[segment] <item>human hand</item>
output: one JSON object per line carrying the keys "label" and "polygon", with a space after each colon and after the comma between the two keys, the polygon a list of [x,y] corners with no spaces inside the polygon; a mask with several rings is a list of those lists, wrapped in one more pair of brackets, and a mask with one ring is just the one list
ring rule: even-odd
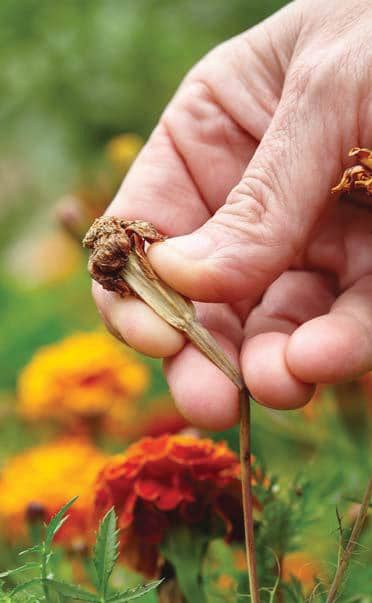
{"label": "human hand", "polygon": [[[199,319],[214,333],[236,364],[240,363],[247,386],[259,402],[279,409],[303,406],[313,395],[315,383],[332,383],[352,379],[372,368],[372,210],[331,199],[329,190],[337,182],[345,166],[343,162],[351,146],[371,146],[372,136],[372,58],[370,40],[372,9],[371,0],[352,0],[348,3],[298,0],[256,27],[215,48],[187,75],[106,213],[113,215],[149,221],[170,238],[149,248],[149,258],[157,273],[170,285],[196,302]],[[238,421],[238,396],[235,386],[178,333],[156,316],[142,301],[132,298],[122,299],[94,284],[94,295],[101,314],[108,327],[136,349],[148,355],[165,357],[165,372],[172,392],[180,409],[193,424],[212,429],[224,429]]]}

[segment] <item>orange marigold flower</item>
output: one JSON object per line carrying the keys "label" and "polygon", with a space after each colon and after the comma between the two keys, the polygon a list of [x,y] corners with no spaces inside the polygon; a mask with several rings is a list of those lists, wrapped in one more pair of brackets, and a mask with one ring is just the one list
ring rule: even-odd
{"label": "orange marigold flower", "polygon": [[57,540],[68,546],[89,541],[91,511],[92,507],[93,486],[98,474],[107,459],[106,455],[96,449],[89,443],[72,438],[66,439],[32,448],[10,459],[3,469],[0,478],[0,519],[5,533],[12,541],[21,541],[27,538],[27,523],[39,520],[48,521],[67,501],[75,496],[79,496],[69,511],[69,517],[57,536]]}
{"label": "orange marigold flower", "polygon": [[198,439],[184,435],[164,435],[156,438],[147,437],[134,444],[123,454],[113,457],[103,469],[97,480],[95,505],[98,516],[102,516],[105,511],[114,506],[119,518],[119,527],[123,530],[121,535],[123,558],[134,569],[150,576],[155,574],[160,557],[159,546],[172,526],[184,523],[191,525],[212,522],[219,517],[225,524],[226,538],[239,540],[243,534],[243,523],[240,487],[240,465],[237,457],[224,442],[216,443],[208,439]]}
{"label": "orange marigold flower", "polygon": [[18,387],[19,401],[18,410],[23,417],[34,420],[45,419],[53,419],[61,423],[75,425],[78,420],[111,420],[124,422],[132,416],[131,401],[142,394],[148,385],[149,371],[129,349],[120,344],[106,332],[76,333],[58,343],[41,348],[20,374]]}
{"label": "orange marigold flower", "polygon": [[144,144],[142,138],[136,134],[132,133],[128,133],[119,135],[111,139],[106,148],[108,157],[114,166],[121,170],[126,171],[134,160]]}

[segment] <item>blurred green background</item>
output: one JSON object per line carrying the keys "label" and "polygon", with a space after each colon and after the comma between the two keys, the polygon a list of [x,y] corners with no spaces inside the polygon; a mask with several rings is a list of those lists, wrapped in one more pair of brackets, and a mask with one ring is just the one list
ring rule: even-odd
{"label": "blurred green background", "polygon": [[17,370],[29,356],[35,345],[53,340],[67,330],[89,326],[93,307],[87,294],[84,298],[84,312],[75,297],[88,293],[86,277],[80,291],[81,279],[63,286],[63,301],[59,292],[49,289],[42,298],[38,292],[10,290],[8,281],[15,281],[22,288],[21,282],[33,283],[31,266],[27,266],[27,242],[51,229],[54,218],[51,209],[60,196],[82,186],[93,186],[102,162],[103,149],[110,138],[122,132],[134,132],[146,139],[186,71],[215,45],[251,26],[283,4],[277,0],[258,1],[234,0],[65,0],[61,2],[50,0],[1,0],[0,5],[0,128],[0,269],[3,275],[0,285],[1,322],[3,335],[7,342],[0,353],[0,384],[13,385]]}
{"label": "blurred green background", "polygon": [[[85,257],[76,244],[57,253],[52,241],[59,236],[54,207],[60,197],[85,187],[93,188],[105,165],[104,149],[110,139],[124,132],[133,132],[146,139],[186,71],[215,45],[255,24],[286,3],[276,0],[19,0],[1,0],[0,5],[0,184],[0,403],[0,464],[16,452],[37,441],[41,435],[19,423],[9,411],[9,400],[13,400],[18,372],[42,344],[53,342],[74,331],[95,328],[99,323],[91,298]],[[268,413],[259,408],[254,409],[254,449],[270,470],[277,473],[285,485],[302,471],[313,485],[308,500],[317,521],[316,528],[303,526],[308,549],[316,556],[322,555],[328,569],[333,567],[337,553],[336,503],[346,511],[352,500],[359,500],[367,474],[369,451],[365,416],[354,431],[345,425],[344,416],[337,411],[337,395],[331,391],[325,399],[322,412],[307,416],[302,413]],[[364,539],[348,590],[350,594],[370,595],[372,579],[371,532]],[[164,393],[165,387],[158,365],[153,364],[153,394]],[[65,256],[74,267],[64,275],[54,275],[53,263],[62,268]],[[224,435],[236,450],[237,444],[236,429]],[[52,266],[47,275],[41,273],[37,261],[48,262]],[[0,546],[0,566],[6,566],[8,558]],[[34,248],[41,240],[44,246],[40,252]]]}

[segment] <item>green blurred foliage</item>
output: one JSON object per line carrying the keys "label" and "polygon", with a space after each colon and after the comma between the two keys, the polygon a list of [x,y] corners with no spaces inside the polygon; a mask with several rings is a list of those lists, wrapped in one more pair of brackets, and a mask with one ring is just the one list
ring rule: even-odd
{"label": "green blurred foliage", "polygon": [[[103,148],[111,136],[131,130],[146,138],[187,70],[215,45],[251,26],[284,4],[281,0],[98,0],[1,0],[0,5],[0,124],[2,135],[0,143],[0,315],[0,464],[18,451],[48,437],[44,427],[29,429],[12,414],[18,372],[40,346],[60,339],[71,332],[95,328],[100,323],[91,299],[84,254],[71,277],[55,284],[26,286],[5,260],[9,249],[27,233],[37,237],[52,226],[50,209],[59,196],[89,182],[102,167]],[[270,473],[278,476],[279,494],[265,509],[257,532],[261,548],[261,572],[275,565],[275,556],[296,548],[307,551],[325,564],[331,576],[337,559],[338,539],[336,505],[344,519],[346,533],[350,526],[348,515],[351,500],[360,500],[367,477],[371,456],[371,438],[366,417],[353,427],[343,419],[332,393],[327,393],[314,417],[310,418],[301,411],[282,413],[268,411],[257,405],[253,407],[253,438],[254,452]],[[352,563],[345,588],[345,601],[361,594],[367,602],[372,589],[372,541],[370,529],[365,531]],[[153,379],[148,398],[165,393],[165,385],[158,362],[143,360],[151,366]],[[0,546],[0,567],[5,570],[16,563],[16,552],[4,541]],[[228,571],[232,567],[231,552],[220,543],[214,552]],[[237,428],[212,437],[227,439],[233,449],[238,450]],[[307,485],[299,497],[294,495],[293,484],[304,479]],[[266,586],[273,587],[273,573],[260,576]],[[247,586],[239,577],[240,591]]]}

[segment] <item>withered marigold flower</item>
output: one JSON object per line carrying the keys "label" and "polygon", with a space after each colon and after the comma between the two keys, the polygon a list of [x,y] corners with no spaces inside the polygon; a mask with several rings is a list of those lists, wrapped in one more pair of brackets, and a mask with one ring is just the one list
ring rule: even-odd
{"label": "withered marigold flower", "polygon": [[351,157],[355,157],[357,164],[345,171],[339,184],[331,190],[335,193],[339,192],[353,196],[357,195],[357,200],[363,201],[362,196],[364,194],[368,196],[372,196],[372,150],[356,147],[350,150],[349,155]]}
{"label": "withered marigold flower", "polygon": [[103,332],[76,333],[59,342],[40,349],[20,374],[18,386],[19,405],[18,410],[23,417],[31,420],[50,419],[66,425],[76,425],[76,422],[100,419],[104,422],[110,420],[125,422],[133,413],[131,406],[134,399],[142,395],[148,385],[149,375],[148,370],[131,351],[115,341],[112,336]]}
{"label": "withered marigold flower", "polygon": [[133,133],[128,133],[119,135],[111,139],[107,145],[106,149],[107,155],[113,166],[121,171],[127,171],[141,149],[144,143],[141,137]]}
{"label": "withered marigold flower", "polygon": [[226,538],[230,540],[243,538],[243,519],[241,501],[240,465],[238,458],[223,441],[216,443],[208,439],[198,439],[184,435],[166,435],[156,438],[145,438],[134,444],[123,454],[113,457],[104,467],[97,480],[95,506],[98,518],[114,505],[119,518],[123,559],[133,568],[149,576],[155,575],[160,558],[160,545],[171,529],[181,524],[194,525],[202,524],[205,530],[209,525],[212,536],[217,524],[223,524]]}
{"label": "withered marigold flower", "polygon": [[10,459],[6,464],[0,476],[0,520],[3,531],[11,541],[20,542],[27,539],[28,523],[34,523],[38,521],[48,521],[67,501],[75,496],[79,496],[69,511],[69,517],[57,536],[58,541],[68,547],[73,547],[75,542],[88,541],[92,531],[90,522],[92,505],[93,486],[98,474],[108,457],[87,442],[66,438],[47,444],[32,448]]}

